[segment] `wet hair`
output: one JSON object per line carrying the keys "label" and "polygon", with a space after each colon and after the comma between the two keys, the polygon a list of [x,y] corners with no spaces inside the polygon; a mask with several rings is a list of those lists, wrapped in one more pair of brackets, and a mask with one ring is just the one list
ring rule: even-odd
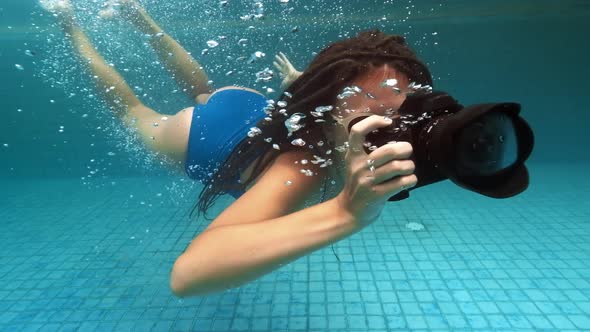
{"label": "wet hair", "polygon": [[[231,190],[245,190],[258,176],[279,154],[295,150],[305,150],[324,159],[329,159],[329,155],[335,147],[327,138],[321,127],[333,125],[335,121],[329,115],[323,118],[324,122],[315,122],[319,118],[310,114],[319,106],[333,105],[338,94],[359,75],[372,69],[386,64],[407,76],[410,82],[425,85],[432,85],[432,77],[426,65],[419,60],[415,52],[407,45],[403,36],[386,34],[378,30],[368,30],[360,33],[354,37],[332,43],[317,54],[308,67],[298,79],[293,82],[281,96],[280,100],[288,104],[284,107],[267,107],[265,111],[268,117],[259,121],[255,126],[261,130],[261,134],[243,139],[234,149],[204,187],[190,215],[198,208],[199,214],[204,213],[207,221],[206,212],[214,203],[217,197]],[[249,165],[244,165],[244,160],[253,160],[255,156],[263,156],[270,152],[269,158],[259,158],[253,168],[252,174],[243,184],[233,180]],[[297,123],[303,127],[288,137],[289,131],[284,122],[297,112],[306,116]],[[298,138],[306,143],[302,146],[290,143]]]}

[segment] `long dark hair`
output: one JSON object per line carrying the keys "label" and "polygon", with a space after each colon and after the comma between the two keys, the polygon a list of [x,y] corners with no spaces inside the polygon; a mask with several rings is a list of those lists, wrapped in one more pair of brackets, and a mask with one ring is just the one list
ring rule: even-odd
{"label": "long dark hair", "polygon": [[[318,106],[332,105],[343,88],[360,74],[373,67],[386,64],[405,74],[411,82],[426,85],[432,85],[432,78],[427,66],[418,59],[414,51],[407,45],[403,36],[395,35],[387,35],[378,30],[368,30],[360,33],[355,37],[333,43],[320,51],[300,77],[291,84],[281,96],[280,102],[287,103],[285,107],[269,107],[265,110],[267,117],[256,124],[262,133],[252,137],[247,137],[238,144],[226,159],[222,166],[213,175],[209,183],[205,185],[190,215],[198,208],[199,214],[204,212],[206,220],[213,220],[206,217],[206,212],[214,203],[217,197],[231,190],[245,190],[254,179],[280,154],[292,150],[305,149],[322,158],[328,159],[328,155],[335,147],[325,136],[322,126],[333,125],[335,121],[329,116],[324,117],[325,122],[316,122],[317,117],[312,116],[310,112],[314,112]],[[243,183],[238,183],[231,180],[245,167],[243,160],[253,160],[253,156],[265,156],[270,149],[270,158],[259,158],[253,168],[252,175]],[[288,137],[289,132],[284,122],[296,113],[301,113],[306,116],[298,122],[303,127]],[[291,144],[296,138],[304,141],[305,145]]]}

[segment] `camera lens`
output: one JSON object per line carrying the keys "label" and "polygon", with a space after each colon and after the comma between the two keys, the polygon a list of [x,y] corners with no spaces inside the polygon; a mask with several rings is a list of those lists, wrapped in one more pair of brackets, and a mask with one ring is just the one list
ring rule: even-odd
{"label": "camera lens", "polygon": [[459,131],[455,138],[456,168],[458,175],[471,176],[486,176],[494,174],[511,166],[517,161],[518,155],[518,147],[515,127],[512,118],[503,112],[492,112],[484,115],[476,119]]}

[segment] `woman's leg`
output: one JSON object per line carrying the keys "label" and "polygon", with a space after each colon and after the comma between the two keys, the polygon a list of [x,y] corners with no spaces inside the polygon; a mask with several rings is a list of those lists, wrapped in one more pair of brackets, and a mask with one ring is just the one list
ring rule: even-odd
{"label": "woman's leg", "polygon": [[[139,4],[136,0],[119,0],[122,14],[141,32],[152,36],[149,41],[161,62],[173,76],[177,82],[189,96],[191,99],[196,100],[199,95],[203,95],[211,94],[213,90],[209,84],[207,75],[200,64],[176,41],[163,31]],[[205,96],[201,96],[198,101],[202,101]]]}
{"label": "woman's leg", "polygon": [[[151,149],[168,157],[172,157],[173,161],[183,162],[183,148],[170,141],[170,132],[174,130],[173,125],[177,125],[174,119],[168,122],[167,117],[144,105],[137,97],[121,76],[114,68],[107,64],[104,59],[97,51],[83,31],[76,23],[71,8],[63,7],[56,14],[66,35],[72,43],[74,49],[93,76],[98,89],[109,107],[124,124],[139,133],[144,143]],[[60,2],[70,6],[68,0],[63,0]]]}
{"label": "woman's leg", "polygon": [[127,120],[127,111],[135,107],[143,105],[131,89],[120,75],[114,68],[107,64],[103,57],[99,54],[81,28],[76,24],[72,18],[68,18],[61,21],[63,31],[71,42],[75,51],[80,57],[85,66],[93,75],[95,83],[103,98],[107,103],[110,109],[114,111],[117,117],[123,120]]}

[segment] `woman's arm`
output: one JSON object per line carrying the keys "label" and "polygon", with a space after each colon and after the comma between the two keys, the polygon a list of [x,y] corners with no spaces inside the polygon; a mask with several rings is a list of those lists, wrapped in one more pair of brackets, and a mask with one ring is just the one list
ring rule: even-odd
{"label": "woman's arm", "polygon": [[336,198],[282,217],[253,223],[222,226],[205,231],[194,240],[190,247],[174,264],[171,279],[171,289],[178,296],[204,295],[233,288],[258,278],[276,269],[316,250],[338,241],[361,230],[351,216],[343,212]]}
{"label": "woman's arm", "polygon": [[313,158],[309,151],[288,151],[280,154],[260,176],[259,180],[245,193],[228,207],[209,225],[205,231],[197,236],[186,250],[176,261],[172,270],[170,284],[174,293],[179,296],[202,295],[239,286],[270,272],[300,257],[352,234],[360,230],[353,219],[339,203],[338,197],[320,204],[303,209],[308,204],[313,204],[309,199],[319,193],[329,172],[320,165],[310,164],[304,167],[317,175],[309,176],[302,174],[300,160]]}

